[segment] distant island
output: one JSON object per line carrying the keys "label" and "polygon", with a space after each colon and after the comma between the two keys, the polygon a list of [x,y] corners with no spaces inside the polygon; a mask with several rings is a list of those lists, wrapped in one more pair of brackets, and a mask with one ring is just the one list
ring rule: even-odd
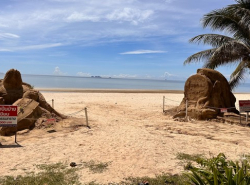
{"label": "distant island", "polygon": [[91,76],[91,78],[103,78],[100,76]]}

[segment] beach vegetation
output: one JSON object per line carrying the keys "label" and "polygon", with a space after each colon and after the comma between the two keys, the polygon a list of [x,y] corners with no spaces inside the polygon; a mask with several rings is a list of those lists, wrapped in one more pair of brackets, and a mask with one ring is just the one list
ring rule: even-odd
{"label": "beach vegetation", "polygon": [[184,168],[184,170],[190,170],[194,168],[193,165],[193,163],[198,163],[202,160],[204,159],[204,155],[202,154],[189,154],[178,152],[176,158],[179,160],[181,160],[180,164],[182,164]]}
{"label": "beach vegetation", "polygon": [[[250,167],[249,163],[250,157],[249,155],[244,155],[237,161],[228,160],[222,152],[215,157],[209,158],[205,158],[200,154],[193,154],[177,153],[177,159],[195,163],[194,165],[192,164],[190,169],[188,169],[184,172],[179,174],[172,174],[164,173],[157,175],[154,177],[130,177],[126,178],[118,184],[125,185],[131,185],[138,184],[146,182],[151,185],[188,185],[192,184],[197,185],[215,185],[219,184],[236,185],[250,185]],[[0,177],[0,185],[21,185],[25,184],[30,185],[38,185],[42,184],[51,185],[57,184],[68,185],[72,184],[76,185],[80,185],[79,177],[76,171],[80,168],[73,168],[61,163],[54,164],[48,164],[36,165],[39,170],[39,173],[30,172],[26,172],[26,175],[8,176]],[[109,163],[99,163],[92,161],[83,163],[83,167],[87,167],[94,173],[100,173],[107,169]],[[90,185],[99,185],[103,184],[95,181],[89,182],[83,184]]]}
{"label": "beach vegetation", "polygon": [[250,171],[249,161],[250,160],[245,157],[241,157],[243,158],[239,161],[235,162],[231,160],[227,160],[225,154],[221,153],[215,157],[208,159],[206,159],[199,161],[199,166],[195,167],[190,170],[193,173],[187,173],[188,178],[189,177],[193,184],[198,185],[216,185],[220,184],[235,185],[249,185],[250,183],[250,175],[249,171]]}
{"label": "beach vegetation", "polygon": [[86,168],[87,168],[93,173],[101,173],[108,169],[109,163],[110,162],[96,162],[92,160],[88,162],[83,162],[83,166]]}
{"label": "beach vegetation", "polygon": [[194,62],[204,62],[204,67],[214,69],[220,66],[231,64],[236,64],[236,68],[232,73],[229,81],[231,89],[237,86],[243,80],[245,76],[250,70],[250,32],[249,28],[250,24],[250,0],[235,0],[236,4],[228,5],[227,7],[215,10],[212,11],[204,15],[201,21],[204,28],[210,27],[214,31],[221,31],[226,34],[202,34],[194,37],[190,39],[190,42],[199,44],[210,45],[211,48],[196,53],[188,57],[184,62],[184,64],[188,64]]}
{"label": "beach vegetation", "polygon": [[134,185],[139,184],[144,182],[148,182],[149,185],[190,185],[191,182],[189,178],[184,174],[173,174],[175,175],[170,174],[166,174],[162,173],[164,174],[156,175],[156,177],[132,177],[126,178],[126,181],[121,183],[121,184],[126,185]]}
{"label": "beach vegetation", "polygon": [[199,161],[204,159],[204,155],[202,154],[188,154],[179,152],[179,154],[178,152],[176,158],[180,160],[190,161],[199,162]]}
{"label": "beach vegetation", "polygon": [[58,163],[54,164],[47,164],[37,165],[37,168],[41,171],[37,173],[31,172],[27,172],[26,175],[10,176],[6,176],[0,177],[0,184],[3,185],[46,185],[53,185],[57,184],[66,185],[79,185],[80,183],[78,179],[80,179],[79,178],[76,172],[77,168],[69,168],[65,165],[61,163]]}

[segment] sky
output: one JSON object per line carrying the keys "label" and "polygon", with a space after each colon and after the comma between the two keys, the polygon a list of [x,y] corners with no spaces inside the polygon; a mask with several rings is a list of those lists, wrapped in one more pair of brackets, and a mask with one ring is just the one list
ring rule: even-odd
{"label": "sky", "polygon": [[[202,67],[202,63],[182,65],[186,58],[195,53],[208,48],[207,46],[192,44],[187,41],[191,38],[202,33],[215,33],[209,29],[203,29],[200,21],[203,15],[213,10],[222,8],[230,4],[235,4],[234,0],[41,0],[0,0],[0,72],[4,73],[11,68],[17,69],[23,74],[63,75],[74,76],[97,76],[117,78],[129,78],[183,80],[196,73],[197,69]],[[217,69],[228,78],[235,66],[228,66]]]}

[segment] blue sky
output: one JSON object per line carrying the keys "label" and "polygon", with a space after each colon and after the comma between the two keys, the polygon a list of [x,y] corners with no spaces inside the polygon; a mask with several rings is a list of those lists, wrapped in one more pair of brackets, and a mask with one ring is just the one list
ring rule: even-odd
{"label": "blue sky", "polygon": [[[135,0],[16,0],[0,0],[0,72],[5,72],[11,68],[17,69],[23,74],[34,74],[82,76],[122,77],[184,80],[195,72],[203,63],[183,66],[183,61],[192,54],[208,47],[188,43],[189,39],[199,34],[213,32],[208,29],[203,29],[200,23],[202,16],[212,10],[224,7],[235,2],[231,0]],[[235,66],[230,66],[217,69],[228,77]]]}

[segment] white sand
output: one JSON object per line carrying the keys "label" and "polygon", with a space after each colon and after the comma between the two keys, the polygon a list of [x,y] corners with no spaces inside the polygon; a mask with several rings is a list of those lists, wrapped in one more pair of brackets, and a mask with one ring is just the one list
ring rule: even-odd
{"label": "white sand", "polygon": [[[78,172],[80,176],[80,180],[84,183],[95,181],[100,183],[119,182],[125,178],[131,176],[135,177],[148,176],[152,177],[163,172],[175,174],[183,171],[183,165],[176,158],[177,153],[198,154],[203,154],[208,157],[217,155],[221,152],[225,153],[230,159],[239,159],[242,154],[249,154],[250,143],[249,138],[250,128],[234,125],[206,121],[182,122],[177,122],[162,113],[162,104],[163,96],[167,97],[165,109],[178,105],[183,98],[183,94],[132,93],[67,93],[45,92],[43,94],[49,103],[51,99],[55,99],[55,109],[64,114],[74,113],[87,107],[91,130],[86,127],[80,127],[75,131],[71,128],[59,129],[57,132],[49,133],[44,130],[36,129],[27,134],[17,135],[18,143],[23,147],[15,147],[14,136],[10,137],[6,137],[0,136],[0,141],[4,146],[0,148],[0,175],[19,175],[36,169],[35,164],[48,164],[62,162],[68,164],[75,161],[79,165],[84,162],[88,162],[92,160],[96,162],[109,162],[108,169],[102,173],[93,173],[86,168],[81,168]],[[84,110],[75,116],[82,119],[78,124],[86,124]],[[249,99],[250,94],[236,94],[237,99]],[[66,124],[67,120],[60,124]]]}

